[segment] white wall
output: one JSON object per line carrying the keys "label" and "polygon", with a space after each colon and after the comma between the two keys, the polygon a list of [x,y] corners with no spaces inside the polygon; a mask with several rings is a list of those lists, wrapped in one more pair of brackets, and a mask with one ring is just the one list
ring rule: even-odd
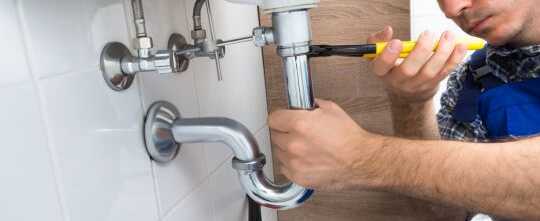
{"label": "white wall", "polygon": [[412,39],[417,39],[420,34],[425,30],[429,30],[436,33],[441,33],[447,30],[452,31],[458,35],[467,35],[462,30],[449,19],[445,17],[445,16],[439,7],[437,0],[411,0],[411,13],[411,34]]}
{"label": "white wall", "polygon": [[[423,31],[428,30],[439,35],[446,31],[451,31],[459,37],[471,37],[464,32],[451,20],[445,17],[438,4],[436,0],[410,0],[411,5],[410,10],[411,8],[411,39],[416,40]],[[440,104],[439,100],[442,93],[446,88],[446,81],[441,83],[441,88],[435,98],[435,107],[437,110],[440,108]]]}
{"label": "white wall", "polygon": [[[0,220],[93,221],[209,220],[217,221],[246,220],[247,207],[244,194],[230,165],[231,153],[225,146],[213,144],[184,145],[177,159],[168,165],[159,165],[150,161],[144,148],[141,129],[144,112],[154,100],[166,100],[176,104],[185,117],[214,116],[231,117],[243,123],[255,134],[263,150],[269,156],[269,132],[265,124],[267,115],[261,50],[248,44],[230,47],[223,62],[224,82],[217,82],[213,61],[202,58],[194,60],[187,72],[175,75],[159,76],[155,73],[140,74],[131,89],[120,93],[110,90],[102,79],[98,64],[100,50],[108,41],[118,41],[130,45],[133,33],[128,0],[1,0],[0,5],[0,25],[1,29],[0,80],[0,139],[3,145],[0,162]],[[144,0],[148,28],[157,48],[164,48],[169,35],[175,31],[189,37],[191,7],[195,0]],[[256,7],[235,5],[219,0],[213,0],[218,38],[228,38],[246,35],[258,24]],[[275,211],[264,210],[264,220],[276,220]],[[267,172],[271,172],[272,160],[268,160]]]}

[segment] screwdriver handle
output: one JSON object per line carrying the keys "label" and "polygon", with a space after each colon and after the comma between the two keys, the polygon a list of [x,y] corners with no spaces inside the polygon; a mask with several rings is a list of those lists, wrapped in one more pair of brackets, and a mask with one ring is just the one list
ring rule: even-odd
{"label": "screwdriver handle", "polygon": [[[473,51],[481,49],[485,46],[485,42],[481,39],[475,38],[471,38],[473,39],[464,39],[458,40],[458,43],[465,43],[467,46],[467,50],[471,50]],[[403,47],[400,56],[402,58],[406,58],[415,47],[417,42],[415,41],[404,41],[403,43],[402,41]],[[362,57],[368,59],[373,59],[383,52],[386,47],[388,43],[389,42],[378,42],[380,43],[376,43],[376,52],[375,54],[371,53],[362,55],[364,56]],[[439,44],[438,42],[434,45],[433,51],[434,51],[438,48]]]}

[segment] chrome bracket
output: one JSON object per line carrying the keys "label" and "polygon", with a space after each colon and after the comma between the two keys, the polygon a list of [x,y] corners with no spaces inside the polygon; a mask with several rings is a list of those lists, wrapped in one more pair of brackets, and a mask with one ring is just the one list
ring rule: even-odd
{"label": "chrome bracket", "polygon": [[172,132],[172,128],[175,120],[181,117],[181,116],[177,108],[171,103],[163,101],[159,101],[154,103],[153,103],[149,109],[145,119],[143,138],[144,136],[147,151],[151,158],[153,160],[160,163],[166,163],[175,159],[180,149],[181,144],[176,142]]}

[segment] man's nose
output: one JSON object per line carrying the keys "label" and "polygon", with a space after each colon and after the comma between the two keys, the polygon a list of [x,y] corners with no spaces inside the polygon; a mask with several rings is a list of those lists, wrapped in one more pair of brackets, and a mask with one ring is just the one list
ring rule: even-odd
{"label": "man's nose", "polygon": [[467,8],[471,7],[472,3],[473,0],[438,0],[440,6],[446,17],[451,18],[449,19],[455,18],[461,15]]}

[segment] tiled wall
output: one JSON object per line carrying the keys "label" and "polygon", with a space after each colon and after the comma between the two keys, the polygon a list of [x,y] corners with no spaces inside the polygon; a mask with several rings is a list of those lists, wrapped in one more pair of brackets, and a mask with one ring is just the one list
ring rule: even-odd
{"label": "tiled wall", "polygon": [[[233,118],[245,124],[256,136],[264,152],[269,156],[269,132],[265,124],[267,115],[262,62],[260,50],[248,44],[229,47],[223,61],[224,81],[217,82],[213,60],[202,58],[194,60],[186,73],[159,76],[155,73],[140,74],[131,89],[121,92],[115,92],[109,89],[103,80],[98,66],[100,49],[109,41],[119,41],[130,46],[133,31],[128,0],[0,0],[1,49],[0,60],[0,138],[3,149],[0,161],[0,220],[87,221],[153,221],[157,220],[208,221],[246,220],[247,207],[244,194],[230,165],[231,152],[224,146],[216,144],[184,145],[177,159],[170,164],[160,165],[150,161],[144,148],[141,129],[144,112],[155,100],[166,100],[176,104],[185,117],[222,116]],[[165,48],[169,34],[176,32],[189,36],[191,10],[194,0],[144,0],[144,6],[148,28],[157,48]],[[258,24],[256,7],[236,5],[220,0],[213,0],[213,6],[218,38],[230,38],[246,35]],[[264,221],[276,220],[275,211],[264,210]],[[271,165],[267,165],[267,172],[271,174]]]}

